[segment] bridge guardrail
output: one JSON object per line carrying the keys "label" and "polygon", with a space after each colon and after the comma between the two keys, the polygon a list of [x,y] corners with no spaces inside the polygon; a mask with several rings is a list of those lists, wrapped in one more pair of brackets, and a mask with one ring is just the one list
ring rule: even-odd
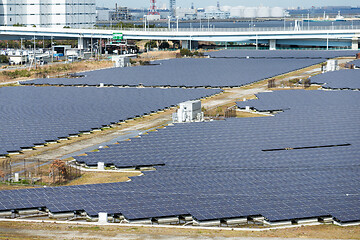
{"label": "bridge guardrail", "polygon": [[150,32],[209,32],[249,32],[284,31],[296,31],[327,30],[331,31],[336,30],[360,30],[360,25],[353,25],[331,26],[308,26],[303,25],[297,29],[294,27],[278,27],[264,28],[260,27],[238,28],[219,28],[213,27],[207,28],[209,27],[197,28],[157,28],[125,28],[103,27],[92,28],[94,29],[105,30],[133,31]]}

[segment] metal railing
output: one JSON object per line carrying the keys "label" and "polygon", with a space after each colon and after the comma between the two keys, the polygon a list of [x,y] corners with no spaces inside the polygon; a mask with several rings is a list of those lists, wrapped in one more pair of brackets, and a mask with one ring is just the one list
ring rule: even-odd
{"label": "metal railing", "polygon": [[360,30],[360,25],[351,25],[329,26],[307,26],[303,25],[297,29],[294,27],[270,27],[266,28],[262,27],[235,28],[216,28],[215,26],[211,27],[191,28],[148,28],[130,28],[100,27],[96,27],[91,29],[106,30],[132,31],[145,32],[260,32],[283,31],[292,31],[296,32],[303,31],[324,31],[347,30]]}

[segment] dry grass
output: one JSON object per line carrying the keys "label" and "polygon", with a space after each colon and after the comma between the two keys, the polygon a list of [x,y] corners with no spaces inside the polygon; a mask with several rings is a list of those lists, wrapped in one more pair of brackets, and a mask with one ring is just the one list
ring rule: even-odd
{"label": "dry grass", "polygon": [[[110,61],[83,61],[79,62],[69,63],[65,64],[61,63],[57,63],[40,67],[35,70],[33,69],[29,71],[30,77],[11,78],[6,75],[2,72],[0,74],[0,82],[9,82],[9,83],[21,80],[28,80],[41,77],[47,76],[54,77],[59,75],[59,74],[63,75],[68,73],[72,73],[92,70],[106,68],[113,66],[113,63]],[[10,70],[4,70],[10,72],[15,72],[17,69],[12,69]],[[28,71],[28,68],[24,69]]]}
{"label": "dry grass", "polygon": [[[129,180],[130,179],[129,177],[139,176],[142,172],[83,172],[82,176],[66,184],[65,186],[77,185],[92,184],[108,183],[121,182],[125,182]],[[4,183],[0,183],[0,191],[3,190],[14,190],[19,189],[36,188],[40,186],[22,185],[12,185]]]}
{"label": "dry grass", "polygon": [[129,177],[137,176],[141,173],[131,172],[84,172],[80,178],[74,180],[67,184],[68,186],[75,185],[94,184],[105,183],[124,182],[129,180]]}
{"label": "dry grass", "polygon": [[3,190],[10,190],[21,189],[34,188],[33,186],[23,185],[12,185],[4,183],[0,183],[0,191]]}
{"label": "dry grass", "polygon": [[176,53],[179,53],[179,51],[148,51],[150,52],[140,54],[138,58],[133,60],[138,61],[149,61],[165,59],[171,59],[176,58]]}
{"label": "dry grass", "polygon": [[250,231],[230,231],[214,230],[192,229],[156,228],[150,226],[146,227],[106,226],[91,226],[71,224],[41,223],[2,222],[0,222],[0,236],[4,238],[33,239],[39,239],[40,234],[42,239],[75,239],[89,239],[89,235],[93,239],[102,239],[111,237],[120,239],[122,238],[136,237],[133,239],[170,239],[173,237],[196,238],[217,238],[222,237],[226,238],[241,237],[266,237],[293,238],[348,239],[360,239],[360,226],[346,227],[341,227],[333,225],[328,225],[310,226],[285,229],[272,230],[260,232]]}
{"label": "dry grass", "polygon": [[266,115],[258,114],[249,112],[241,111],[237,111],[236,117],[237,116],[238,118],[242,118],[255,117],[266,117]]}

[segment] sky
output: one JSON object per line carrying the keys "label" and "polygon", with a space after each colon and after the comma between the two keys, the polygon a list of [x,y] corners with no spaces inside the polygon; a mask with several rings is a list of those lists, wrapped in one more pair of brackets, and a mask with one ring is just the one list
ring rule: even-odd
{"label": "sky", "polygon": [[[276,6],[283,7],[299,7],[297,6],[308,8],[313,6],[317,7],[324,6],[360,6],[360,0],[250,0],[219,0],[222,6],[226,5],[233,6],[257,6],[261,5],[272,7]],[[148,8],[150,4],[150,0],[96,0],[97,6],[100,7],[114,7],[116,2],[119,6],[124,6],[132,8]],[[196,8],[210,6],[216,6],[217,0],[176,0],[178,7],[190,8],[192,2]],[[168,8],[170,2],[167,0],[157,0],[157,5],[160,9],[165,3]]]}

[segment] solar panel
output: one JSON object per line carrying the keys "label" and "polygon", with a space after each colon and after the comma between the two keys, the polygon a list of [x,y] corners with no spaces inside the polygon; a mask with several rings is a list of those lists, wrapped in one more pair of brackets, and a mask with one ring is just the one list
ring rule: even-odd
{"label": "solar panel", "polygon": [[207,53],[207,55],[213,58],[253,58],[276,59],[289,59],[293,60],[298,59],[327,59],[339,57],[350,56],[354,56],[359,52],[355,50],[221,50],[219,51],[215,51]]}
{"label": "solar panel", "polygon": [[316,64],[323,62],[325,59],[294,59],[290,61],[287,59],[217,59],[201,58],[199,59],[187,58],[177,59],[155,61],[160,65],[148,66],[142,66],[122,68],[113,68],[88,72],[84,73],[85,78],[52,78],[40,79],[24,82],[21,84],[35,84],[76,85],[81,85],[98,86],[101,82],[108,86],[137,86],[139,85],[151,87],[155,86],[190,87],[204,87],[208,86],[215,87],[232,87],[241,86],[283,74]]}
{"label": "solar panel", "polygon": [[314,76],[311,78],[311,82],[314,83],[322,84],[323,89],[324,88],[335,89],[344,89],[359,90],[360,88],[360,70],[358,69],[345,69],[337,71],[329,72],[328,72]]}
{"label": "solar panel", "polygon": [[47,141],[56,141],[63,137],[65,138],[82,132],[86,132],[101,128],[125,120],[174,106],[181,102],[206,97],[220,92],[222,90],[210,89],[140,89],[128,88],[124,89],[116,88],[85,88],[67,87],[63,88],[55,87],[27,87],[6,87],[0,88],[0,107],[1,111],[0,120],[0,155],[5,155],[10,151],[19,151],[23,148],[33,147],[37,143],[41,144]]}
{"label": "solar panel", "polygon": [[[326,216],[331,216],[341,222],[360,221],[359,173],[360,135],[358,125],[360,118],[360,94],[356,91],[319,91],[289,90],[258,94],[258,100],[250,101],[245,103],[256,108],[265,104],[270,108],[287,107],[284,111],[272,117],[254,118],[238,118],[209,122],[185,124],[176,124],[142,136],[129,142],[122,142],[83,157],[75,157],[85,163],[101,161],[119,166],[153,164],[163,162],[165,166],[158,166],[156,171],[146,172],[144,176],[131,178],[130,182],[38,189],[0,191],[0,210],[13,209],[29,206],[46,206],[53,212],[84,209],[89,215],[96,216],[98,212],[106,211],[110,214],[122,214],[129,220],[154,218],[158,217],[191,215],[196,221],[203,221],[254,216],[263,216],[270,221],[279,221]],[[308,146],[347,143],[347,145],[341,146],[293,149],[297,146]],[[263,152],[263,149],[285,147],[287,150]],[[27,199],[31,204],[24,203],[13,199]]]}
{"label": "solar panel", "polygon": [[360,59],[356,59],[358,60],[355,60],[351,62],[350,63],[350,64],[354,64],[356,68],[360,68]]}

